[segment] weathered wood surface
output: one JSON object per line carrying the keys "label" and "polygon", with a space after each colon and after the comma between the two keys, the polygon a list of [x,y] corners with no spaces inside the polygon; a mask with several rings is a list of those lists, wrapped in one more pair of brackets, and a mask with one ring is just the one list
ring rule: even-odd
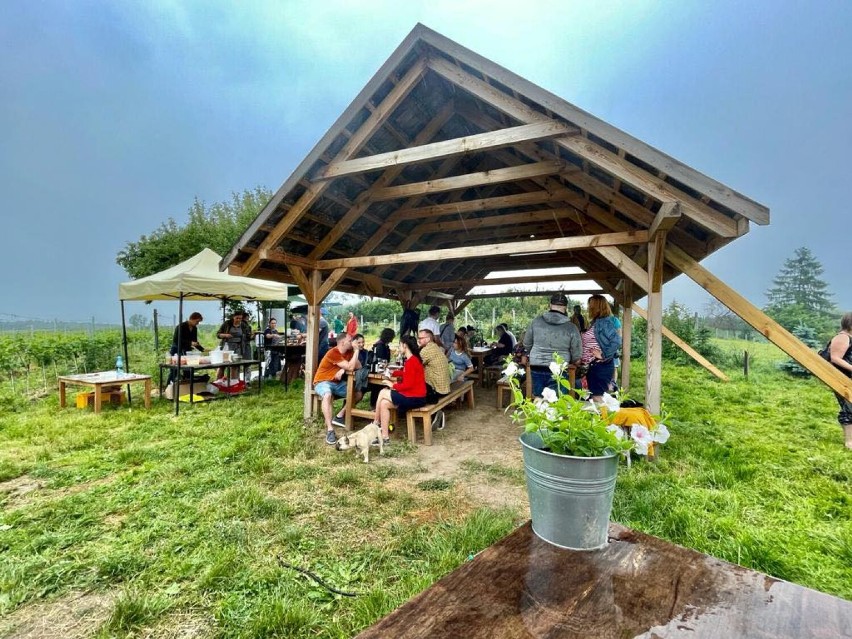
{"label": "weathered wood surface", "polygon": [[464,637],[468,639],[575,638],[754,638],[852,637],[852,602],[814,591],[612,524],[609,545],[601,551],[586,552],[562,550],[537,539],[528,523],[363,632],[357,638],[435,639]]}

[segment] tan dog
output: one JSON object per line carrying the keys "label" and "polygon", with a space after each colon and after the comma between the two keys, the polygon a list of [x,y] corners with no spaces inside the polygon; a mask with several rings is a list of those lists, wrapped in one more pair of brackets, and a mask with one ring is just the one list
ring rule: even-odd
{"label": "tan dog", "polygon": [[366,426],[362,429],[353,433],[345,435],[337,441],[336,446],[337,450],[346,450],[351,448],[355,448],[358,454],[362,454],[365,463],[369,463],[369,454],[371,443],[378,439],[380,454],[383,454],[383,441],[379,425],[372,423]]}

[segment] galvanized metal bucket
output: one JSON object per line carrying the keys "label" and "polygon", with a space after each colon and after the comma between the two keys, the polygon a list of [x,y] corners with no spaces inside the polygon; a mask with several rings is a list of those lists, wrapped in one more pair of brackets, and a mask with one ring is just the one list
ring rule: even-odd
{"label": "galvanized metal bucket", "polygon": [[533,530],[537,536],[551,544],[564,548],[576,550],[593,550],[606,546],[609,519],[615,487],[618,464],[618,455],[590,458],[559,455],[542,450],[543,444],[539,433],[523,433],[520,438],[523,452]]}

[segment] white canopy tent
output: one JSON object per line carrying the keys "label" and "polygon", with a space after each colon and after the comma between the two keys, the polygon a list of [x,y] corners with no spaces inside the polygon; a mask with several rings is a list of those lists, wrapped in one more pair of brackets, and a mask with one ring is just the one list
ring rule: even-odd
{"label": "white canopy tent", "polygon": [[218,269],[222,258],[212,250],[206,248],[199,253],[185,261],[158,273],[119,285],[119,297],[121,301],[186,300],[204,300],[215,299],[274,301],[288,299],[288,288],[285,284],[253,278],[231,275]]}
{"label": "white canopy tent", "polygon": [[[288,288],[285,284],[259,279],[233,275],[220,271],[221,256],[206,247],[198,254],[174,266],[155,274],[119,285],[119,297],[121,304],[123,347],[125,360],[128,361],[127,341],[124,302],[130,301],[178,300],[179,304],[178,326],[183,322],[183,300],[218,300],[271,301],[288,300]],[[178,393],[174,393],[176,415],[179,411]],[[180,380],[180,358],[178,358],[177,380]]]}

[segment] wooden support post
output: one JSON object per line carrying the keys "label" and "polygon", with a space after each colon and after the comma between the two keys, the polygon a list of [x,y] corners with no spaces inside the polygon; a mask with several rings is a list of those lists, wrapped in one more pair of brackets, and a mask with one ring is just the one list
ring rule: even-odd
{"label": "wooden support post", "polygon": [[312,417],[312,381],[316,370],[318,356],[320,308],[321,300],[318,296],[321,283],[319,271],[314,270],[307,275],[305,284],[309,290],[302,290],[308,302],[307,315],[307,326],[308,338],[306,344],[305,367],[304,404],[303,416],[306,421]]}
{"label": "wooden support post", "polygon": [[623,298],[623,307],[624,311],[622,321],[622,354],[621,388],[625,389],[629,389],[630,381],[631,350],[632,336],[632,319],[633,289],[632,284],[629,280],[625,280]]}
{"label": "wooden support post", "polygon": [[[646,371],[645,405],[652,414],[659,414],[661,406],[661,377],[662,355],[662,305],[661,278],[656,271],[661,270],[656,251],[663,251],[663,244],[658,241],[651,241],[648,245],[649,254],[648,271],[648,300]],[[658,284],[657,290],[653,291],[655,283]]]}

